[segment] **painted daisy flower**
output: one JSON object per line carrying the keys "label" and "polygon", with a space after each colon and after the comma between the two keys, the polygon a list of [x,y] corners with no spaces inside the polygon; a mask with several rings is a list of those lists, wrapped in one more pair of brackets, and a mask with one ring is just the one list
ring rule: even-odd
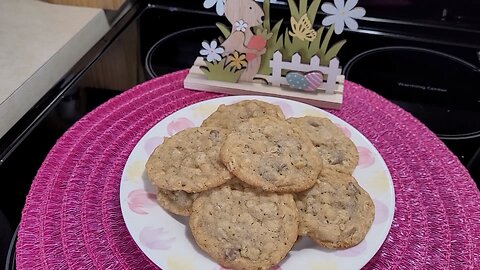
{"label": "painted daisy flower", "polygon": [[365,9],[360,7],[355,7],[359,0],[347,0],[346,3],[342,0],[334,0],[334,5],[330,3],[326,3],[321,6],[322,11],[330,15],[326,16],[322,21],[322,25],[328,26],[333,24],[335,32],[337,35],[342,33],[345,25],[352,30],[358,30],[358,23],[353,19],[358,19],[364,16],[366,13]]}
{"label": "painted daisy flower", "polygon": [[207,10],[215,5],[216,5],[216,12],[218,15],[223,16],[224,14],[224,1],[226,0],[205,0],[203,4],[203,5]]}
{"label": "painted daisy flower", "polygon": [[209,45],[206,41],[202,42],[202,45],[203,49],[199,51],[202,56],[206,56],[208,62],[219,61],[221,60],[221,54],[224,53],[224,48],[216,46],[218,45],[216,40],[212,40]]}
{"label": "painted daisy flower", "polygon": [[229,66],[234,68],[237,70],[239,70],[246,67],[248,63],[246,59],[245,53],[244,55],[242,52],[242,54],[237,51],[236,51],[233,53],[228,55],[227,59],[228,65]]}
{"label": "painted daisy flower", "polygon": [[248,25],[245,21],[241,19],[241,20],[235,22],[234,25],[236,31],[240,31],[245,32],[248,27]]}

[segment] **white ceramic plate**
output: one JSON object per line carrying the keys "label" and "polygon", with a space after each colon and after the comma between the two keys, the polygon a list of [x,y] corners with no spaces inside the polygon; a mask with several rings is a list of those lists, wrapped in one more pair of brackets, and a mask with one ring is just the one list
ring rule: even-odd
{"label": "white ceramic plate", "polygon": [[306,115],[328,117],[344,131],[357,147],[360,155],[359,163],[354,172],[354,176],[362,187],[369,193],[375,204],[375,220],[365,239],[358,245],[349,249],[333,251],[319,247],[306,236],[297,242],[287,257],[275,269],[287,270],[308,269],[359,269],[371,259],[382,245],[389,231],[393,218],[395,201],[392,179],[385,162],[371,143],[357,130],[336,116],[315,107],[298,102],[279,98],[255,96],[230,96],[199,102],[173,113],[158,123],[146,133],[134,148],[127,161],[122,176],[120,188],[120,198],[123,217],[130,234],[143,252],[156,264],[164,270],[219,270],[223,269],[197,247],[189,231],[187,218],[170,214],[161,208],[155,201],[155,189],[147,180],[144,167],[149,156],[157,146],[163,142],[164,137],[169,137],[186,128],[198,126],[221,104],[230,104],[247,99],[256,99],[280,105],[286,117],[298,117]]}

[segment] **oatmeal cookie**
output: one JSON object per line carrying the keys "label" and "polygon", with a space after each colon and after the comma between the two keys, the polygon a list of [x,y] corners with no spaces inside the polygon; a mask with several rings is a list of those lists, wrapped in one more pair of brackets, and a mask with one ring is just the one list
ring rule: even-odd
{"label": "oatmeal cookie", "polygon": [[203,193],[194,201],[189,223],[194,239],[201,248],[216,261],[224,267],[238,269],[268,269],[278,263],[285,257],[296,241],[298,234],[298,214],[292,194],[283,194],[267,193],[240,185],[232,186],[227,184]]}
{"label": "oatmeal cookie", "polygon": [[269,103],[257,100],[245,100],[229,105],[220,105],[217,110],[206,119],[203,122],[201,126],[204,127],[218,127],[222,128],[231,129],[235,128],[239,123],[246,121],[251,118],[262,116],[269,116],[280,119],[285,119],[284,115],[280,107]]}
{"label": "oatmeal cookie", "polygon": [[230,171],[241,180],[253,186],[258,187],[266,191],[279,192],[297,192],[305,190],[313,186],[322,167],[321,159],[311,141],[297,126],[289,124],[285,121],[269,117],[258,117],[240,124],[233,132],[229,134],[220,152],[221,159]]}
{"label": "oatmeal cookie", "polygon": [[368,193],[360,187],[355,179],[350,175],[328,170],[324,170],[319,177],[317,182],[314,187],[307,191],[300,193],[294,195],[299,212],[300,221],[299,232],[302,235],[306,234],[321,246],[328,248],[335,249],[348,248],[356,245],[362,241],[366,235],[374,219],[375,209],[374,205]]}
{"label": "oatmeal cookie", "polygon": [[153,184],[161,189],[175,191],[183,191],[191,193],[203,191],[220,185],[232,178],[231,174],[219,159],[219,152],[228,132],[225,129],[200,127],[201,128],[192,128],[184,130],[167,139],[160,145],[155,150],[146,163],[146,168],[147,176]]}
{"label": "oatmeal cookie", "polygon": [[288,118],[288,122],[299,126],[307,135],[311,140],[323,159],[323,163],[326,169],[331,169],[348,174],[352,174],[358,163],[359,155],[356,147],[353,143],[332,121],[327,118],[307,116],[299,118]]}

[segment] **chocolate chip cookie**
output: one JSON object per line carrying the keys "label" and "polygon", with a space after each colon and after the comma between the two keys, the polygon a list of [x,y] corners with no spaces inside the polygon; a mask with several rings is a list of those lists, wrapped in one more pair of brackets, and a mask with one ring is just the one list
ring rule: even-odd
{"label": "chocolate chip cookie", "polygon": [[321,246],[333,249],[348,248],[356,245],[362,241],[366,235],[374,219],[375,207],[368,193],[359,186],[357,182],[351,175],[340,173],[330,170],[324,170],[319,177],[317,183],[310,190],[300,193],[294,195],[299,212],[300,219],[299,232],[302,235],[306,234]]}
{"label": "chocolate chip cookie", "polygon": [[203,122],[201,126],[204,127],[217,127],[229,129],[233,129],[235,127],[240,123],[246,121],[251,118],[262,116],[270,116],[274,118],[283,119],[285,118],[283,113],[280,107],[272,104],[257,100],[245,100],[229,105],[220,105],[217,110],[206,119]]}
{"label": "chocolate chip cookie", "polygon": [[155,150],[146,163],[146,168],[147,176],[153,184],[161,189],[175,191],[183,191],[191,193],[203,191],[220,185],[232,178],[231,174],[219,159],[219,151],[227,135],[227,130],[218,128],[213,128],[202,127],[198,128],[192,128],[184,130],[167,139],[160,145]]}
{"label": "chocolate chip cookie", "polygon": [[322,167],[322,162],[310,139],[296,126],[281,120],[270,117],[259,117],[240,124],[233,132],[229,134],[220,152],[221,159],[228,169],[242,181],[266,191],[277,192],[296,192],[305,190],[313,186]]}
{"label": "chocolate chip cookie", "polygon": [[268,269],[278,263],[285,257],[296,241],[298,233],[298,214],[292,194],[284,194],[266,193],[247,187],[239,185],[233,186],[227,184],[203,193],[194,201],[189,222],[190,227],[195,240],[201,249],[224,267],[236,269]]}
{"label": "chocolate chip cookie", "polygon": [[299,118],[288,118],[288,122],[299,126],[307,135],[311,140],[320,154],[325,168],[331,169],[348,174],[352,174],[358,163],[359,155],[356,147],[353,143],[332,121],[326,118],[306,116]]}

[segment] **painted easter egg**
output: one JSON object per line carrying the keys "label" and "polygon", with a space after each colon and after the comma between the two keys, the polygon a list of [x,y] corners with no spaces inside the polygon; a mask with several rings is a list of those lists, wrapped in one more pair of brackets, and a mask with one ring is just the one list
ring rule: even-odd
{"label": "painted easter egg", "polygon": [[309,84],[307,80],[303,74],[296,72],[289,72],[285,77],[290,87],[297,89],[304,90],[309,86]]}
{"label": "painted easter egg", "polygon": [[320,87],[320,86],[323,82],[323,74],[320,72],[310,72],[304,76],[307,81],[309,85],[308,86],[305,90],[310,91],[314,91],[318,88]]}

